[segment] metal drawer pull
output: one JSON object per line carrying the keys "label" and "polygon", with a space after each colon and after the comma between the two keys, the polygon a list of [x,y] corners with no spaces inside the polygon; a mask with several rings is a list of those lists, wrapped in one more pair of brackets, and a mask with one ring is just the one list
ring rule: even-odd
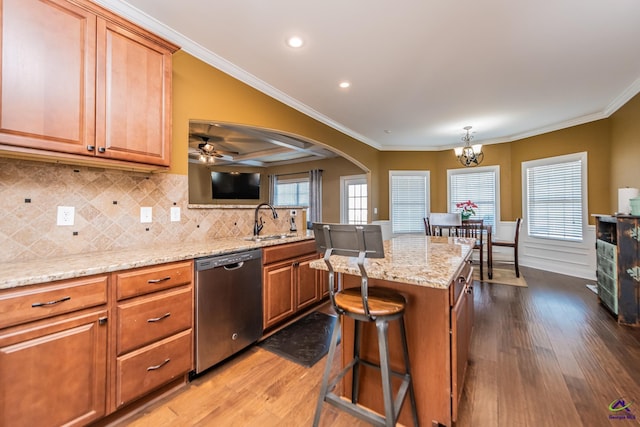
{"label": "metal drawer pull", "polygon": [[99,147],[98,150],[99,153],[104,153],[106,152],[106,148],[104,147]]}
{"label": "metal drawer pull", "polygon": [[148,367],[147,370],[147,371],[151,371],[159,369],[165,365],[170,362],[170,359],[168,358],[161,363],[157,365]]}
{"label": "metal drawer pull", "polygon": [[170,316],[170,312],[168,312],[163,315],[159,317],[153,318],[148,319],[147,322],[152,323],[160,321]]}
{"label": "metal drawer pull", "polygon": [[40,303],[34,303],[33,302],[32,307],[40,307],[53,305],[66,301],[70,300],[71,298],[69,295],[58,300]]}
{"label": "metal drawer pull", "polygon": [[160,279],[152,279],[148,280],[149,285],[150,284],[153,284],[162,282],[172,279],[170,278],[172,277],[168,276]]}

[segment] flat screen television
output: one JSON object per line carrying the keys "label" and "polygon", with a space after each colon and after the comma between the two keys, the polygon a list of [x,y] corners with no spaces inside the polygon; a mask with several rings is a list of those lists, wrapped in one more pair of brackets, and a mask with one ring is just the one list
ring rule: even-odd
{"label": "flat screen television", "polygon": [[260,173],[223,172],[211,172],[212,190],[212,199],[260,199]]}

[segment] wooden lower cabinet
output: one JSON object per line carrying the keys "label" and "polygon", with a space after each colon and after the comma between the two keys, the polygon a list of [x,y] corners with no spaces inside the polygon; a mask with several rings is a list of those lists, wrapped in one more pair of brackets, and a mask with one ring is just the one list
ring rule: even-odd
{"label": "wooden lower cabinet", "polygon": [[193,261],[189,260],[105,274],[0,290],[0,426],[77,426],[104,422],[103,417],[118,419],[119,415],[142,407],[146,397],[161,393],[164,386],[186,383],[188,374],[193,368],[193,324],[194,308],[193,285]]}
{"label": "wooden lower cabinet", "polygon": [[193,341],[194,304],[193,287],[193,261],[183,261],[135,269],[113,273],[113,299],[116,303],[115,310],[115,325],[112,342],[112,357],[116,359],[111,379],[115,385],[111,391],[112,401],[111,410],[115,410],[127,405],[170,382],[185,376],[193,367],[194,346]]}
{"label": "wooden lower cabinet", "polygon": [[122,406],[179,377],[192,369],[193,337],[192,330],[188,329],[163,340],[124,355],[117,358],[116,395],[117,406]]}
{"label": "wooden lower cabinet", "polygon": [[[459,400],[462,393],[467,365],[474,318],[472,281],[471,277],[472,269],[466,261],[448,288],[443,289],[369,278],[369,286],[381,286],[395,290],[404,295],[408,302],[404,318],[405,322],[412,375],[420,425],[432,425],[453,426],[457,418]],[[359,403],[384,414],[380,371],[363,365],[361,372]],[[361,354],[368,360],[379,363],[379,352],[375,324],[371,322],[363,324]],[[343,367],[353,359],[354,324],[353,319],[343,315],[342,330],[342,357]],[[390,357],[391,365],[398,368],[403,366],[403,362],[398,321],[389,324]],[[402,407],[399,423],[403,425],[413,425],[408,399]],[[343,288],[360,286],[360,276],[342,274]],[[347,374],[342,384],[344,396],[351,397],[351,374]],[[399,378],[393,378],[394,387],[399,387]]]}
{"label": "wooden lower cabinet", "polygon": [[320,272],[309,267],[310,262],[318,258],[314,241],[304,241],[263,248],[263,329],[267,329],[280,323],[290,318],[300,311],[317,303],[323,299],[322,294]]}
{"label": "wooden lower cabinet", "polygon": [[106,394],[107,340],[107,312],[103,307],[55,317],[0,331],[0,426],[66,426],[85,425],[104,416],[106,411],[105,398]]}

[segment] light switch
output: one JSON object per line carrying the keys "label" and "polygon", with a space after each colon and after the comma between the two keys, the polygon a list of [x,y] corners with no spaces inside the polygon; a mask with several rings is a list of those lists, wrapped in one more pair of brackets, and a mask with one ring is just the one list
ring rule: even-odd
{"label": "light switch", "polygon": [[170,208],[170,218],[171,222],[179,222],[181,214],[180,207],[175,207],[175,206]]}
{"label": "light switch", "polygon": [[152,207],[141,207],[140,210],[140,222],[143,223],[151,223],[152,221]]}

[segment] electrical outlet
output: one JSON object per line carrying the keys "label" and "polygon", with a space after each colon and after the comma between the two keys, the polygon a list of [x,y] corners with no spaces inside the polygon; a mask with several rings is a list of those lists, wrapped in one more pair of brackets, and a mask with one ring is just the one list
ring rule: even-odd
{"label": "electrical outlet", "polygon": [[140,210],[140,222],[143,223],[151,223],[152,221],[152,207],[141,207]]}
{"label": "electrical outlet", "polygon": [[291,210],[290,211],[290,216],[293,217],[297,216],[297,210],[293,209]]}
{"label": "electrical outlet", "polygon": [[171,222],[180,222],[180,218],[181,214],[180,207],[171,207],[170,210],[170,218]]}
{"label": "electrical outlet", "polygon": [[70,226],[74,225],[74,220],[75,208],[73,207],[62,206],[58,206],[57,211],[57,225],[62,226]]}

